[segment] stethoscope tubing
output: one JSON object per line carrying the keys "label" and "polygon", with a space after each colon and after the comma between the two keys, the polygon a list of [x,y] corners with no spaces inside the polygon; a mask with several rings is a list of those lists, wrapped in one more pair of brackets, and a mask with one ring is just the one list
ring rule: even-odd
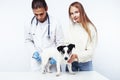
{"label": "stethoscope tubing", "polygon": [[[48,37],[50,40],[50,22],[49,15],[47,13],[48,21]],[[36,19],[36,27],[38,25],[38,21],[36,17],[34,16],[31,20],[31,24],[33,24],[33,20]]]}

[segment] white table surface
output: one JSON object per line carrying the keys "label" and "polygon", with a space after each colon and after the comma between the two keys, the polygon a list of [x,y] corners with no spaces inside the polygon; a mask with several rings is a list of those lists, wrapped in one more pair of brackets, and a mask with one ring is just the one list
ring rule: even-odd
{"label": "white table surface", "polygon": [[108,79],[102,75],[95,71],[81,71],[83,72],[79,72],[74,75],[72,75],[68,73],[64,72],[61,72],[61,75],[58,77],[56,77],[55,72],[53,73],[49,73],[43,74],[39,72],[0,72],[0,80],[110,80]]}

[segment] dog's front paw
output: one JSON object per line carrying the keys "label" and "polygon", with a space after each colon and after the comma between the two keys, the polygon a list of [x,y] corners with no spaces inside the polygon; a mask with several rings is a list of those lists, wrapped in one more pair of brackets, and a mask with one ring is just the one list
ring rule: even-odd
{"label": "dog's front paw", "polygon": [[73,72],[70,72],[70,74],[75,75],[77,73]]}
{"label": "dog's front paw", "polygon": [[73,75],[77,74],[75,73],[77,72],[74,72],[71,70],[68,72]]}
{"label": "dog's front paw", "polygon": [[56,77],[59,77],[60,75],[60,73],[58,73],[57,72]]}

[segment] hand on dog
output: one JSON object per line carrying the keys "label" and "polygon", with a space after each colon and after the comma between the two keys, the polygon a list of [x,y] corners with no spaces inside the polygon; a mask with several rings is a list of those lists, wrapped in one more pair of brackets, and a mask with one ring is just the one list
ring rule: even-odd
{"label": "hand on dog", "polygon": [[70,60],[69,58],[68,63],[72,63],[76,58],[78,61],[78,57],[77,54],[72,54]]}

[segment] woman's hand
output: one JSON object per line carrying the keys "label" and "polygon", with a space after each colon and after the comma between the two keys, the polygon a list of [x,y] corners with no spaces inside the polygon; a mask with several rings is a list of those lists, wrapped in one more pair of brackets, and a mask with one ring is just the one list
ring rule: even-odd
{"label": "woman's hand", "polygon": [[77,59],[78,61],[78,57],[77,54],[72,54],[70,60],[69,58],[68,63],[71,63]]}

